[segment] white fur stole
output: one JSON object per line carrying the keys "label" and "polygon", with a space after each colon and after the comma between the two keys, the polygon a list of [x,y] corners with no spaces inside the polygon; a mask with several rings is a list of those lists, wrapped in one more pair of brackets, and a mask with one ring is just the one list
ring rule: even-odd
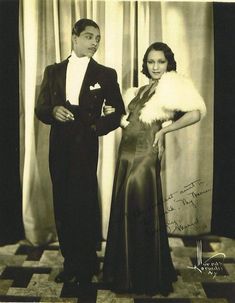
{"label": "white fur stole", "polygon": [[[139,118],[142,122],[150,124],[156,120],[165,121],[172,119],[175,111],[181,111],[186,112],[194,110],[199,110],[202,118],[206,115],[206,107],[204,101],[196,89],[192,81],[188,78],[174,71],[163,74],[155,90],[155,94],[145,104],[140,113],[140,117]],[[124,100],[125,104],[129,103],[137,94],[140,88],[129,88],[124,96]]]}

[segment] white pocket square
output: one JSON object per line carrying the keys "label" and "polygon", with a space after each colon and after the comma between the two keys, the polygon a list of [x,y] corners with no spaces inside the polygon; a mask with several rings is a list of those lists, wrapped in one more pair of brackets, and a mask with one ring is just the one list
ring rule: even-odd
{"label": "white pocket square", "polygon": [[90,86],[90,90],[93,90],[101,88],[102,87],[98,84],[100,83],[96,83],[94,86]]}

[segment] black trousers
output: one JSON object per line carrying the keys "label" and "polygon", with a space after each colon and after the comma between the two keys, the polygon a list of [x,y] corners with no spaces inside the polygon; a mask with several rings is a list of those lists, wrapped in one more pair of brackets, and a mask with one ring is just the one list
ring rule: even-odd
{"label": "black trousers", "polygon": [[98,156],[98,138],[87,128],[81,123],[80,119],[75,119],[75,121],[58,125],[51,130],[49,163],[53,189],[53,196],[56,226],[61,250],[64,260],[64,269],[74,272],[81,281],[86,281],[91,279],[97,263],[96,247],[101,239],[101,224],[98,200],[97,177],[96,173]]}

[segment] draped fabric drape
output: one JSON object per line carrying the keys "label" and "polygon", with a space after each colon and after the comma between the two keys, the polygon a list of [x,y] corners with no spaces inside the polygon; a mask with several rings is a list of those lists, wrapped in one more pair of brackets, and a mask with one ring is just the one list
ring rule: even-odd
{"label": "draped fabric drape", "polygon": [[[34,108],[45,66],[64,59],[71,53],[71,30],[75,21],[81,18],[91,18],[99,24],[102,37],[99,49],[94,58],[99,62],[116,69],[121,90],[123,95],[128,87],[146,84],[148,79],[141,74],[142,60],[145,51],[149,44],[156,41],[162,41],[168,44],[175,54],[178,71],[191,77],[206,103],[208,113],[205,119],[196,125],[166,135],[166,152],[162,164],[162,174],[168,233],[192,235],[206,233],[210,231],[213,160],[212,148],[213,142],[213,27],[212,4],[200,2],[96,1],[61,0],[21,0],[19,18],[20,50],[20,101],[21,175],[23,198],[23,219],[27,239],[37,245],[56,239],[53,211],[51,184],[48,166],[48,146],[49,126],[43,124],[34,117]],[[113,180],[118,147],[120,140],[121,128],[101,138],[98,171],[99,191],[103,228],[103,237],[106,238],[108,225]]]}
{"label": "draped fabric drape", "polygon": [[234,121],[235,109],[234,103],[235,89],[234,83],[235,75],[235,68],[234,55],[235,41],[233,38],[235,30],[235,3],[217,3],[213,3],[214,33],[215,68],[214,95],[214,121],[214,148],[215,151],[214,156],[213,203],[212,218],[212,233],[227,237],[235,238],[235,205],[234,201],[235,171],[235,147],[233,137],[235,126],[235,119]]}
{"label": "draped fabric drape", "polygon": [[14,243],[23,238],[24,234],[22,219],[22,211],[21,190],[19,172],[19,126],[18,121],[19,95],[18,74],[19,76],[18,59],[19,50],[18,45],[18,25],[19,7],[17,1],[0,1],[0,35],[1,39],[0,48],[0,85],[1,89],[0,98],[0,111],[1,115],[0,124],[0,246]]}

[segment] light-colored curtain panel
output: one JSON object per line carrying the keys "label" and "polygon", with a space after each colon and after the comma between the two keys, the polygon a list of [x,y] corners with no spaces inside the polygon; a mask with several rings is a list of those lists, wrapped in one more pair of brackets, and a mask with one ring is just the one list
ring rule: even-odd
{"label": "light-colored curtain panel", "polygon": [[214,79],[213,70],[213,27],[212,8],[210,3],[174,3],[166,2],[161,4],[162,10],[162,39],[171,46],[175,53],[175,57],[178,65],[178,71],[191,77],[195,85],[203,97],[206,103],[208,114],[204,120],[197,124],[167,135],[167,141],[164,176],[165,196],[168,227],[169,232],[175,234],[184,234],[188,235],[205,233],[210,231],[211,209],[212,205],[213,153],[213,83]]}
{"label": "light-colored curtain panel", "polygon": [[[21,0],[20,5],[19,35],[20,39],[20,112],[21,163],[21,174],[23,194],[23,217],[27,239],[35,245],[43,244],[56,239],[53,209],[51,184],[48,166],[48,144],[50,127],[38,121],[34,115],[34,109],[45,66],[62,60],[68,57],[71,51],[71,30],[74,23],[81,18],[91,18],[99,24],[102,37],[99,49],[94,58],[101,63],[116,69],[121,90],[123,95],[128,87],[146,84],[148,80],[141,74],[142,60],[145,51],[149,44],[156,41],[166,42],[173,50],[177,63],[178,71],[191,77],[195,85],[206,102],[208,113],[205,119],[198,124],[167,135],[165,156],[162,163],[162,175],[168,232],[174,234],[185,234],[189,235],[205,233],[210,231],[213,161],[213,33],[212,3],[196,2],[100,1],[56,0]],[[100,149],[98,169],[100,204],[102,213],[103,235],[106,239],[108,225],[114,172],[121,132],[120,128],[100,139]]]}

